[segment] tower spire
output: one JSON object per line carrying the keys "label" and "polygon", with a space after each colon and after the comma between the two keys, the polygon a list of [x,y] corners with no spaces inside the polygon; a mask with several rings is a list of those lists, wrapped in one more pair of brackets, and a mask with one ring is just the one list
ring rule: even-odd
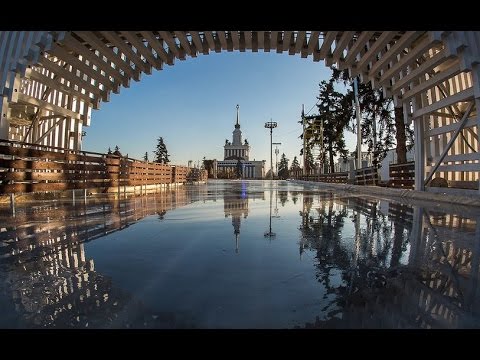
{"label": "tower spire", "polygon": [[239,119],[239,106],[237,103],[236,107],[237,111],[237,116],[236,121],[235,128],[240,128]]}

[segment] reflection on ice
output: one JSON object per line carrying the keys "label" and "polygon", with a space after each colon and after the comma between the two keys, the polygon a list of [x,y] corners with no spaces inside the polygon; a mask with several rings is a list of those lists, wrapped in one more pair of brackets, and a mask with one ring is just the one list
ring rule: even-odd
{"label": "reflection on ice", "polygon": [[4,315],[0,320],[0,327],[163,328],[261,328],[307,327],[346,328],[467,328],[480,326],[478,284],[480,253],[480,212],[472,208],[451,208],[445,213],[433,204],[387,202],[371,197],[314,190],[283,181],[246,181],[234,182],[212,181],[208,185],[180,187],[164,191],[160,194],[118,201],[94,200],[76,204],[56,202],[41,203],[27,206],[17,203],[16,216],[12,217],[7,209],[0,208],[0,302]]}

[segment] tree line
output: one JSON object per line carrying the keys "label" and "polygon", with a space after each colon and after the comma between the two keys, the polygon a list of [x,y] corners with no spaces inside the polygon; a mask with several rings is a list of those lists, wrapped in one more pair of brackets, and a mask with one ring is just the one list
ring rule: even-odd
{"label": "tree line", "polygon": [[[166,164],[170,162],[169,155],[166,145],[164,142],[163,137],[159,137],[157,140],[157,144],[155,149],[156,150],[152,151],[154,155],[153,162],[164,164]],[[120,151],[120,149],[118,145],[116,145],[114,150],[113,153],[111,149],[109,146],[107,153],[107,154],[112,155],[123,156]],[[145,161],[149,161],[148,152],[148,151],[144,153],[143,160]]]}

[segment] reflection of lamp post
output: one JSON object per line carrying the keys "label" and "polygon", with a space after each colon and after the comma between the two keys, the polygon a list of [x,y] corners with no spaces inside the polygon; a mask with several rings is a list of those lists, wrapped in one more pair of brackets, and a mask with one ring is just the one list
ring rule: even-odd
{"label": "reflection of lamp post", "polygon": [[264,233],[264,237],[268,237],[271,241],[271,239],[276,237],[276,233],[272,232],[272,189],[270,189],[270,197],[269,216],[269,231],[268,231]]}
{"label": "reflection of lamp post", "polygon": [[273,128],[276,128],[277,126],[277,122],[275,122],[269,121],[271,122],[266,122],[264,126],[265,128],[269,128],[270,130],[271,149],[271,172],[270,179],[273,180],[273,162],[272,143],[272,134]]}
{"label": "reflection of lamp post", "polygon": [[279,155],[278,145],[282,145],[281,144],[280,142],[275,142],[277,143],[272,143],[272,145],[276,145],[275,153],[276,155],[276,173],[278,179],[278,153]]}

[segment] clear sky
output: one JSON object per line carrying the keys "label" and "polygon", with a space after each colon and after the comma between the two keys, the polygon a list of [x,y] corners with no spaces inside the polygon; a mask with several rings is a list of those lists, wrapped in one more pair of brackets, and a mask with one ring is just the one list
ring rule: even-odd
{"label": "clear sky", "polygon": [[[162,71],[153,70],[151,75],[143,75],[139,82],[132,81],[129,88],[122,88],[119,94],[111,94],[110,103],[101,103],[100,110],[93,110],[91,126],[83,129],[87,132],[82,148],[87,151],[106,152],[109,146],[113,149],[118,144],[121,153],[140,160],[147,150],[151,161],[159,135],[163,137],[169,153],[172,164],[187,165],[188,160],[200,161],[204,158],[223,160],[223,146],[227,137],[231,142],[236,116],[236,105],[240,104],[240,122],[243,138],[247,138],[251,147],[250,160],[267,160],[267,171],[270,166],[270,143],[269,130],[264,128],[264,123],[271,119],[279,124],[273,131],[273,142],[281,142],[280,154],[285,153],[290,162],[296,154],[301,163],[299,153],[302,143],[298,136],[303,132],[299,121],[303,102],[306,113],[316,103],[320,81],[329,78],[331,72],[322,61],[313,63],[312,57],[305,58],[272,52],[268,53],[247,51],[243,53],[237,52],[212,53],[181,61],[177,59],[174,66],[165,65]],[[347,146],[353,151],[355,144],[355,135],[346,132]],[[317,112],[315,107],[310,114]]]}

